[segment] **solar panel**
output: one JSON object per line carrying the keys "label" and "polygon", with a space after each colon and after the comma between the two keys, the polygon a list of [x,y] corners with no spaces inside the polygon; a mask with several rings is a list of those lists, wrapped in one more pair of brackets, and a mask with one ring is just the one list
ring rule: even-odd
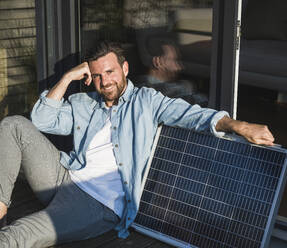
{"label": "solar panel", "polygon": [[217,248],[246,247],[250,248],[267,247],[269,241],[285,183],[286,165],[286,149],[259,146],[244,142],[216,137],[210,134],[200,133],[187,129],[162,126],[158,131],[148,169],[145,177],[139,210],[133,227],[137,230],[158,239],[178,247],[208,247]]}

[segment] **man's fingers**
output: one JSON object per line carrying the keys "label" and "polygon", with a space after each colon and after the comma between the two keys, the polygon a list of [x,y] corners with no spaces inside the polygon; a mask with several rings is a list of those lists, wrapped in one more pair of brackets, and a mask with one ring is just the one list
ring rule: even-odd
{"label": "man's fingers", "polygon": [[91,84],[92,80],[91,76],[87,76],[86,81],[85,79],[85,84],[89,86]]}
{"label": "man's fingers", "polygon": [[270,146],[274,145],[274,139],[272,135],[271,139],[269,136],[268,138],[264,137],[254,137],[251,139],[249,141],[256,144],[261,145],[265,145]]}

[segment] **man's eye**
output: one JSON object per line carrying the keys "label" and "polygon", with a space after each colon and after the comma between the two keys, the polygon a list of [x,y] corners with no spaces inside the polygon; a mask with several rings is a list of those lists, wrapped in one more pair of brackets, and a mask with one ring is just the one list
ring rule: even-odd
{"label": "man's eye", "polygon": [[112,73],[114,71],[107,71],[107,73],[108,75]]}

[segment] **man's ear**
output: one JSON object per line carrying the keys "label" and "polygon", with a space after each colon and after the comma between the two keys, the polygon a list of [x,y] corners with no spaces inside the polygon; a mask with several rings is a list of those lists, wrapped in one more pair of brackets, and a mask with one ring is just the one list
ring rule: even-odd
{"label": "man's ear", "polygon": [[152,59],[152,63],[154,68],[159,69],[161,65],[161,61],[160,56],[154,56]]}
{"label": "man's ear", "polygon": [[125,77],[127,77],[129,70],[129,65],[127,61],[124,61],[122,68],[124,73]]}

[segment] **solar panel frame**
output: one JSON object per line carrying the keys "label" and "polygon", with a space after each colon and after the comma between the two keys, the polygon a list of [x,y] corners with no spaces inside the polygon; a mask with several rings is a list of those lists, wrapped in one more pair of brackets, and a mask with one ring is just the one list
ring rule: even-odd
{"label": "solar panel frame", "polygon": [[[268,247],[277,212],[278,212],[279,205],[283,192],[286,181],[286,171],[287,163],[286,154],[287,154],[286,150],[279,147],[269,147],[264,149],[272,150],[281,152],[285,154],[285,158],[283,163],[281,172],[276,188],[275,192],[273,197],[272,206],[269,212],[267,221],[268,222],[261,224],[265,226],[263,235],[260,247]],[[170,236],[165,234],[158,230],[148,228],[141,224],[140,224],[135,221],[132,226],[138,231],[157,239],[177,247],[200,247],[195,245],[176,238]],[[143,192],[153,159],[161,134],[162,128],[172,128],[165,126],[160,126],[155,137],[154,143],[149,161],[144,175],[144,179],[142,185],[142,192]],[[224,140],[228,140],[235,141],[239,144],[245,144],[249,143],[242,138],[233,135],[225,137]],[[255,152],[254,156],[260,156],[261,147],[250,143],[251,147],[255,147]],[[214,236],[217,237],[224,235],[224,232],[219,231],[215,232]],[[215,140],[213,139],[207,140],[209,146],[215,146],[211,143]],[[260,206],[260,210],[261,208],[264,213],[264,208],[263,204],[258,203],[256,207]],[[186,130],[186,132],[195,132],[187,129],[179,128],[182,130]],[[239,150],[239,153],[245,154],[244,148],[243,150]],[[231,161],[230,158],[222,156],[227,160]],[[197,142],[200,146],[201,140],[197,140]],[[199,154],[203,152],[198,149],[197,151]],[[268,170],[268,167],[263,167],[264,170]],[[234,152],[235,158],[238,156]],[[167,178],[163,180],[170,180],[170,178]],[[247,193],[248,188],[244,189]],[[180,140],[182,137],[176,137]],[[160,215],[157,217],[162,218],[162,216]],[[255,179],[251,177],[249,180]],[[204,224],[202,226],[202,227],[204,231]],[[226,240],[226,236],[222,238]],[[259,147],[257,152],[256,147]],[[209,155],[209,152],[204,156]],[[177,219],[180,216],[177,214]],[[230,175],[231,179],[232,181],[232,175]],[[222,145],[225,145],[224,141]],[[165,205],[164,201],[162,204]],[[231,246],[225,246],[228,247],[233,247]],[[210,136],[214,138],[211,134]],[[178,145],[180,146],[180,141]],[[198,227],[200,225],[197,223]],[[214,200],[212,203],[214,204]]]}

